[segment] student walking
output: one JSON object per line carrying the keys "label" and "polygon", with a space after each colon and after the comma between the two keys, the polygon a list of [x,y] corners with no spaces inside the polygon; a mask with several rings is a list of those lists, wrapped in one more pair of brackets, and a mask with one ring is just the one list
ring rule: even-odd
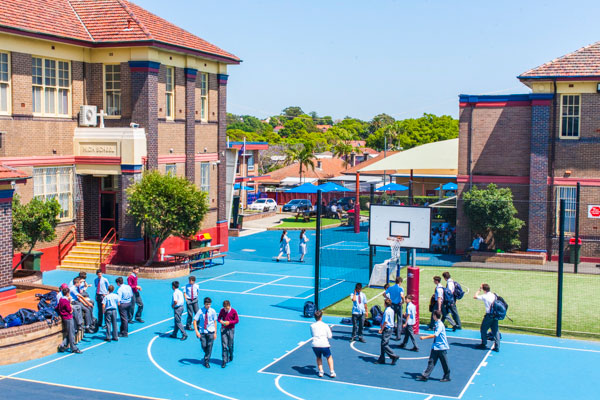
{"label": "student walking", "polygon": [[109,280],[104,277],[101,268],[96,271],[97,278],[93,281],[96,288],[96,294],[95,298],[97,306],[97,327],[102,326],[103,321],[103,317],[102,302],[104,298],[108,293]]}
{"label": "student walking", "polygon": [[287,234],[287,230],[283,230],[280,240],[280,252],[277,257],[276,259],[277,263],[283,255],[286,255],[289,263],[290,259],[290,247],[289,243],[291,239],[289,238]]}
{"label": "student walking", "polygon": [[177,338],[178,331],[181,331],[182,335],[181,340],[183,341],[187,339],[187,335],[184,329],[182,322],[182,317],[183,307],[185,302],[184,298],[184,294],[179,290],[179,282],[175,280],[172,284],[173,293],[172,298],[172,306],[174,314],[174,328],[172,334],[169,336],[172,338]]}
{"label": "student walking", "polygon": [[131,287],[128,285],[123,283],[123,278],[119,276],[116,280],[118,287],[117,294],[119,298],[118,306],[118,310],[121,322],[120,323],[119,337],[128,337],[128,328],[130,309],[133,305],[132,303],[133,293]]}
{"label": "student walking", "polygon": [[306,234],[306,230],[302,229],[300,233],[300,242],[299,247],[300,257],[299,261],[304,263],[304,258],[307,252],[307,244],[309,240]]}
{"label": "student walking", "polygon": [[[455,289],[455,283],[451,276],[449,272],[444,272],[442,275],[446,282],[447,283],[446,288],[453,294],[454,302],[445,302],[443,309],[442,323],[447,317],[453,324],[453,331],[462,329],[460,317],[457,310],[456,303],[456,298],[454,297]],[[448,318],[447,314],[451,314],[451,318]]]}
{"label": "student walking", "polygon": [[352,332],[351,341],[359,340],[361,342],[365,342],[363,335],[364,322],[368,313],[367,299],[365,294],[362,291],[362,283],[356,283],[354,292],[351,295],[352,305]]}
{"label": "student walking", "polygon": [[135,306],[137,303],[137,312],[135,312],[135,321],[141,323],[145,323],[142,319],[142,313],[144,306],[141,295],[142,288],[138,284],[138,279],[139,267],[134,266],[131,273],[127,279],[128,285],[132,288],[133,294],[133,302],[132,306],[130,310],[129,321],[133,323],[134,317]]}
{"label": "student walking", "polygon": [[386,296],[393,302],[391,306],[394,312],[395,316],[395,340],[400,340],[400,336],[402,324],[402,304],[404,301],[404,290],[401,285],[403,281],[402,277],[397,276],[395,280],[395,285],[387,288],[385,292]]}
{"label": "student walking", "polygon": [[434,330],[435,324],[433,313],[438,310],[442,315],[442,310],[444,299],[444,289],[441,283],[441,277],[437,276],[433,276],[433,281],[436,286],[434,291],[433,300],[433,308],[429,325],[427,326],[428,330]]}
{"label": "student walking", "polygon": [[229,300],[225,300],[223,303],[223,308],[219,311],[218,320],[221,325],[222,355],[222,368],[225,368],[226,364],[233,360],[235,327],[239,321],[239,318],[236,310],[232,308]]}
{"label": "student walking", "polygon": [[395,365],[399,357],[394,353],[389,344],[390,339],[394,330],[394,312],[391,306],[392,304],[391,299],[385,299],[385,310],[383,314],[382,324],[379,332],[382,336],[381,337],[381,349],[379,359],[374,363],[379,364],[385,364],[385,355],[387,354],[392,360],[392,365]]}
{"label": "student walking", "polygon": [[211,308],[212,300],[208,297],[204,297],[204,307],[201,308],[194,317],[193,322],[195,332],[197,337],[200,339],[202,348],[204,352],[204,366],[207,368],[211,368],[209,363],[213,345],[216,335],[217,321],[218,317],[214,309]]}
{"label": "student walking", "polygon": [[496,299],[496,295],[490,292],[490,286],[484,282],[475,294],[474,299],[483,301],[486,313],[485,314],[480,327],[481,343],[477,348],[482,349],[487,349],[487,333],[490,328],[494,342],[494,345],[492,349],[496,352],[499,352],[500,342],[500,336],[498,322],[492,315],[492,306]]}
{"label": "student walking", "polygon": [[64,286],[61,290],[62,296],[58,302],[56,310],[62,319],[63,331],[63,340],[61,344],[58,348],[59,353],[66,351],[67,347],[70,347],[72,353],[80,354],[81,352],[75,344],[75,329],[73,317],[73,310],[70,303],[69,288]]}
{"label": "student walking", "polygon": [[188,281],[190,282],[185,286],[184,294],[187,307],[187,316],[185,330],[190,330],[193,328],[191,326],[194,315],[195,316],[199,309],[198,303],[199,287],[196,283],[196,276],[190,276]]}
{"label": "student walking", "polygon": [[435,366],[438,360],[441,362],[444,374],[440,382],[450,382],[450,371],[447,360],[447,350],[449,350],[449,345],[447,340],[445,326],[440,320],[441,318],[441,313],[437,310],[433,312],[434,325],[435,329],[433,334],[419,337],[421,340],[430,339],[434,339],[426,370],[416,378],[419,381],[427,381]]}
{"label": "student walking", "polygon": [[323,377],[324,375],[322,357],[325,357],[327,361],[331,378],[335,378],[336,374],[334,370],[334,363],[330,348],[329,338],[330,340],[332,337],[332,332],[329,326],[322,321],[322,317],[323,313],[322,310],[316,310],[314,316],[316,322],[310,325],[312,340],[312,348],[315,355],[318,369],[318,376]]}
{"label": "student walking", "polygon": [[419,351],[419,349],[415,339],[414,332],[414,326],[416,323],[416,306],[412,303],[413,295],[409,294],[406,298],[407,305],[406,308],[406,313],[404,316],[405,320],[402,331],[404,338],[400,348],[405,348],[409,338],[414,346],[409,351]]}
{"label": "student walking", "polygon": [[117,320],[117,310],[118,306],[119,298],[114,292],[114,286],[109,284],[108,290],[109,294],[104,297],[102,305],[104,314],[105,321],[106,337],[105,341],[110,341],[112,336],[112,341],[118,341]]}

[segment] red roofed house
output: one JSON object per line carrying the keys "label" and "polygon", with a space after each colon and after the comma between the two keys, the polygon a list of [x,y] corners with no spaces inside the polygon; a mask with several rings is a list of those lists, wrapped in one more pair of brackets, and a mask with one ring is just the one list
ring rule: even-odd
{"label": "red roofed house", "polygon": [[[519,218],[527,223],[521,232],[522,250],[545,251],[550,259],[558,259],[558,205],[561,199],[566,201],[565,231],[568,236],[574,236],[576,227],[576,203],[577,183],[581,185],[580,215],[579,222],[583,261],[600,261],[600,216],[590,211],[600,204],[600,41],[523,73],[517,78],[533,92],[528,94],[480,96],[476,95],[460,95],[458,198],[472,186],[486,186],[491,183],[512,189]],[[457,215],[457,249],[468,248],[471,236],[460,200]]]}
{"label": "red roofed house", "polygon": [[[53,269],[60,263],[66,268],[94,270],[98,264],[97,257],[79,257],[77,261],[62,261],[64,254],[58,255],[58,243],[72,228],[76,229],[77,242],[88,241],[92,247],[114,229],[118,235],[116,259],[120,262],[138,262],[144,258],[145,246],[139,227],[126,213],[127,205],[125,190],[140,178],[143,169],[155,169],[185,177],[209,193],[209,209],[201,233],[210,233],[214,243],[227,244],[227,220],[225,202],[227,66],[241,63],[236,56],[174,25],[126,0],[55,0],[49,1],[5,0],[0,3],[0,163],[7,166],[17,167],[33,178],[17,189],[24,202],[33,197],[57,198],[62,207],[56,241],[42,246],[42,269]],[[187,242],[172,237],[165,244],[167,254],[172,251],[186,248]],[[98,126],[95,112],[101,115]]]}

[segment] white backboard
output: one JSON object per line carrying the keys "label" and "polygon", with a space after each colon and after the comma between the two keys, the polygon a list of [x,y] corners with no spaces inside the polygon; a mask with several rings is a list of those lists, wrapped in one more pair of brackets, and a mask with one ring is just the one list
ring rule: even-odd
{"label": "white backboard", "polygon": [[369,244],[379,246],[388,246],[388,237],[399,235],[403,237],[402,248],[415,248],[430,249],[431,227],[431,208],[427,207],[402,206],[382,205],[371,205],[370,211]]}

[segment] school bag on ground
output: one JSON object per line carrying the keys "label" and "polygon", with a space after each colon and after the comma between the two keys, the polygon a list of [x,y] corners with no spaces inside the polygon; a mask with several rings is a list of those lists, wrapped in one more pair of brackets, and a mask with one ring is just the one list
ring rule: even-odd
{"label": "school bag on ground", "polygon": [[372,319],[374,325],[380,325],[383,318],[383,313],[379,305],[374,305],[370,310],[371,315]]}
{"label": "school bag on ground", "polygon": [[458,282],[454,282],[454,297],[457,301],[458,300],[462,299],[465,293],[461,286]]}
{"label": "school bag on ground", "polygon": [[495,299],[491,307],[490,313],[493,319],[498,320],[503,320],[506,316],[508,305],[505,300],[501,297],[494,293],[495,297]]}
{"label": "school bag on ground", "polygon": [[341,322],[339,323],[346,325],[352,325],[352,321],[351,318],[342,318]]}
{"label": "school bag on ground", "polygon": [[304,305],[303,312],[303,316],[307,318],[313,318],[316,310],[315,311],[315,306],[313,302],[311,301],[306,301]]}

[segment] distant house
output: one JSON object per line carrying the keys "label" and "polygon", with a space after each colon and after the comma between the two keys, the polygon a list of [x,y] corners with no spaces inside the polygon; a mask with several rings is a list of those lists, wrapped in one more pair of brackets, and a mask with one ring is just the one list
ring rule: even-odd
{"label": "distant house", "polygon": [[274,171],[269,174],[269,176],[261,180],[261,185],[265,186],[284,187],[292,187],[307,182],[321,183],[325,182],[330,178],[340,175],[345,168],[344,160],[337,158],[318,158],[314,160],[315,166],[314,171],[310,168],[303,167],[302,179],[300,182],[299,169],[299,164],[295,163]]}

